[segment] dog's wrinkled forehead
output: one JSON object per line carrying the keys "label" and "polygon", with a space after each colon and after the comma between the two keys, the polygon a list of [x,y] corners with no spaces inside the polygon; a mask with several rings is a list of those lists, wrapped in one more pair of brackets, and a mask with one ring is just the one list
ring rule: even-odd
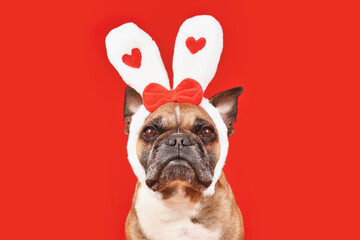
{"label": "dog's wrinkled forehead", "polygon": [[172,129],[187,130],[191,129],[195,124],[205,124],[215,126],[212,119],[205,110],[201,107],[192,104],[171,102],[160,107],[155,111],[149,115],[144,124],[145,125],[152,123],[153,124],[158,125],[166,130]]}

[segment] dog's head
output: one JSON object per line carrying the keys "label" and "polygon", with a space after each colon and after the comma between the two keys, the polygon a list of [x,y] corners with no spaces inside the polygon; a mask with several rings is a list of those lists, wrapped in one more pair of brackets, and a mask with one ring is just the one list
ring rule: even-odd
{"label": "dog's head", "polygon": [[[138,160],[145,173],[145,182],[148,187],[154,191],[160,192],[164,195],[171,194],[171,189],[175,189],[179,186],[185,186],[187,191],[192,191],[201,192],[210,186],[213,181],[214,171],[220,156],[219,130],[214,122],[207,112],[201,106],[185,103],[172,102],[163,105],[148,115],[137,136],[136,148],[136,152]],[[227,135],[231,136],[234,131],[232,124],[235,122],[237,113],[237,100],[243,89],[239,87],[219,93],[208,100],[218,111],[227,128]],[[132,118],[142,104],[142,97],[133,89],[127,86],[125,95],[124,114],[124,119],[127,123],[125,132],[128,136]]]}
{"label": "dog's head", "polygon": [[133,23],[126,23],[110,31],[105,40],[109,60],[124,80],[131,88],[126,89],[124,114],[127,125],[125,131],[129,136],[127,147],[129,161],[140,183],[164,195],[171,195],[171,189],[178,189],[178,186],[185,186],[186,190],[207,195],[214,194],[215,184],[219,178],[226,158],[228,147],[228,136],[232,135],[234,131],[232,125],[235,121],[237,110],[237,99],[243,88],[235,88],[220,93],[208,100],[203,94],[216,72],[223,47],[223,32],[220,24],[214,17],[207,15],[198,15],[184,21],[180,28],[175,41],[173,60],[173,84],[171,85],[158,48],[154,40],[146,33]]}

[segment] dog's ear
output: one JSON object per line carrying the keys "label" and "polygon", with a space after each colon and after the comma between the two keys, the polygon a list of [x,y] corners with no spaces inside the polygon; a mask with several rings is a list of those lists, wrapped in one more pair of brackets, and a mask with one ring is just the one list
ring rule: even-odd
{"label": "dog's ear", "polygon": [[209,101],[213,106],[217,108],[220,114],[228,129],[228,137],[229,137],[234,134],[234,129],[232,125],[236,121],[238,96],[243,92],[243,88],[241,87],[237,87],[219,93],[209,99]]}
{"label": "dog's ear", "polygon": [[129,129],[131,121],[131,119],[134,113],[137,112],[137,111],[142,104],[142,98],[140,94],[137,91],[130,87],[126,87],[125,92],[124,111],[124,121],[127,122],[125,129],[125,131],[124,129],[126,135],[129,135]]}

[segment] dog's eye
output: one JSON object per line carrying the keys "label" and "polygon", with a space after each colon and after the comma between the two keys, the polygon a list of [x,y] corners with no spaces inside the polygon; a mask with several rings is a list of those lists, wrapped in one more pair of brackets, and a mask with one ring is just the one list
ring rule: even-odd
{"label": "dog's eye", "polygon": [[151,138],[155,136],[156,134],[156,130],[152,127],[148,127],[144,130],[144,134],[147,138]]}
{"label": "dog's eye", "polygon": [[201,131],[202,138],[203,137],[208,138],[212,137],[213,133],[213,130],[212,129],[208,127],[204,127]]}

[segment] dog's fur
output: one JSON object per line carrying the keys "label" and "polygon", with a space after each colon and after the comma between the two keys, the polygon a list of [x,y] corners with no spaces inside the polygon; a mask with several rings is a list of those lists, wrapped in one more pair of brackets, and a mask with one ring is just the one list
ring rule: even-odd
{"label": "dog's fur", "polygon": [[[217,130],[213,121],[204,109],[196,105],[172,102],[161,106],[148,116],[139,135],[136,148],[139,160],[146,173],[146,185],[137,184],[131,209],[126,220],[126,239],[131,240],[188,240],[192,239],[221,240],[240,240],[244,238],[242,215],[235,201],[234,196],[223,172],[215,186],[215,195],[205,196],[201,193],[211,184],[214,170],[220,155],[220,147]],[[218,109],[228,129],[228,136],[232,135],[234,131],[233,125],[237,114],[237,100],[242,91],[240,87],[221,92],[208,100]],[[128,122],[124,133],[128,134],[131,117],[142,104],[141,96],[133,89],[127,87],[125,97],[124,118]],[[150,135],[145,134],[150,129]]]}

